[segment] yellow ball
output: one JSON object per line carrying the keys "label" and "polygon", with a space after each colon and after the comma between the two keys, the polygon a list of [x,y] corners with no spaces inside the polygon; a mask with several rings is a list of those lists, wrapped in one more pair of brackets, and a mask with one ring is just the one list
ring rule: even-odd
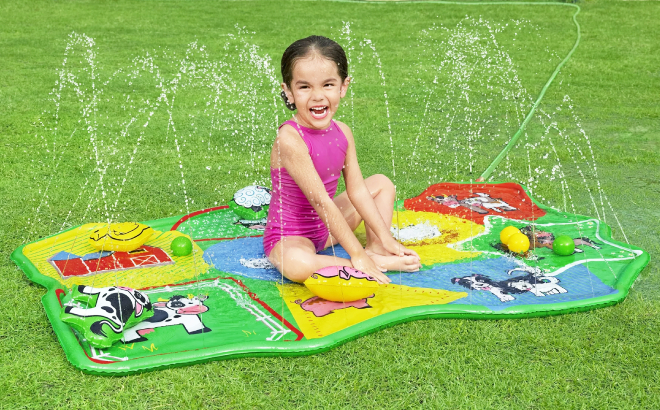
{"label": "yellow ball", "polygon": [[507,244],[508,246],[508,243],[511,237],[515,234],[521,234],[520,230],[517,228],[513,226],[507,226],[507,227],[503,229],[500,233],[500,239],[503,244]]}
{"label": "yellow ball", "polygon": [[530,246],[529,240],[527,236],[521,233],[517,233],[508,238],[508,242],[507,245],[510,251],[517,253],[524,253],[528,251]]}

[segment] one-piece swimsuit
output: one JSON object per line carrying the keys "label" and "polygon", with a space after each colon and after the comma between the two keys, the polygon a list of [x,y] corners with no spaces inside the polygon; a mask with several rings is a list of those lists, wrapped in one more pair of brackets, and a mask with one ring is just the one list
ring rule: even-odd
{"label": "one-piece swimsuit", "polygon": [[[324,249],[329,233],[327,228],[317,213],[286,169],[282,167],[277,169],[271,169],[272,194],[263,241],[265,254],[269,256],[271,251],[277,243],[285,237],[292,236],[300,236],[310,239],[314,245],[317,252]],[[348,144],[346,137],[335,121],[331,121],[330,125],[327,129],[321,130],[312,129],[299,125],[293,119],[283,123],[279,128],[288,124],[298,131],[300,136],[306,144],[315,169],[321,179],[330,198],[334,198],[337,189],[338,181],[344,165]]]}

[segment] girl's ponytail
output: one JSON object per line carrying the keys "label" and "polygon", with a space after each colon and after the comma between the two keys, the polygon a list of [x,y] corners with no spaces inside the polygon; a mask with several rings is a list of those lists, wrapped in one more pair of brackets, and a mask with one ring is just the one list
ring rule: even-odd
{"label": "girl's ponytail", "polygon": [[287,108],[292,111],[296,110],[296,106],[295,103],[291,103],[288,99],[284,90],[282,90],[281,95],[281,96],[284,101]]}

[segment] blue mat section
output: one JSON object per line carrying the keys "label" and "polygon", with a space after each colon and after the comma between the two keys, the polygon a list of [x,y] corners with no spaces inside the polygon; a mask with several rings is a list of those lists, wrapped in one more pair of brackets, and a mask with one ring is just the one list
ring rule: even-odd
{"label": "blue mat section", "polygon": [[[503,301],[496,295],[505,293],[494,289],[506,286],[502,282],[526,276],[525,272],[515,271],[509,276],[506,271],[520,267],[510,258],[500,258],[474,261],[466,260],[465,263],[436,266],[428,270],[414,273],[390,274],[393,283],[414,287],[418,287],[468,292],[468,296],[451,303],[455,304],[481,305],[494,310],[500,310],[511,306],[537,304],[543,304],[583,300],[619,292],[605,284],[583,265],[577,265],[560,274],[554,279],[539,280],[551,282],[557,279],[558,283],[537,284],[538,288],[544,296],[538,296],[529,290],[521,293],[507,292],[509,296],[501,296],[507,300]],[[473,273],[486,276],[495,283],[490,286],[494,291],[470,289],[458,283],[454,278],[470,277]],[[516,286],[521,287],[521,283]]]}
{"label": "blue mat section", "polygon": [[[457,292],[467,292],[468,296],[451,303],[484,306],[494,310],[498,310],[517,305],[543,304],[583,300],[616,293],[616,290],[606,285],[583,265],[577,265],[560,274],[556,278],[538,279],[541,283],[536,283],[539,296],[530,291],[518,292],[504,289],[505,286],[526,287],[524,281],[518,280],[514,283],[504,283],[513,279],[527,276],[527,272],[515,271],[510,275],[506,274],[509,270],[520,267],[510,258],[504,257],[495,259],[475,260],[466,260],[462,263],[440,265],[424,271],[412,273],[387,273],[393,283],[412,287],[442,289]],[[265,261],[262,238],[249,237],[220,242],[208,248],[204,253],[204,260],[218,270],[255,279],[270,281],[282,281],[282,275],[274,268],[267,269],[245,266],[250,265],[249,260],[258,260]],[[486,276],[493,283],[485,284],[493,290],[486,290],[482,284],[481,289],[467,288],[459,283],[460,278],[470,277],[475,274]],[[334,254],[339,257],[350,258],[341,246],[334,246]],[[329,248],[319,253],[326,255],[333,255],[333,249]],[[284,282],[289,282],[285,277]]]}
{"label": "blue mat section", "polygon": [[[263,249],[263,241],[261,237],[248,237],[232,240],[228,240],[220,242],[210,247],[204,251],[204,260],[218,270],[251,278],[272,281],[282,281],[282,275],[275,269],[261,269],[245,266],[250,259],[266,259]],[[334,254],[338,257],[350,259],[345,250],[340,246],[334,246]],[[333,255],[333,248],[331,247],[318,254],[329,255]],[[284,282],[290,282],[288,279],[284,278]],[[245,263],[240,263],[242,259]]]}

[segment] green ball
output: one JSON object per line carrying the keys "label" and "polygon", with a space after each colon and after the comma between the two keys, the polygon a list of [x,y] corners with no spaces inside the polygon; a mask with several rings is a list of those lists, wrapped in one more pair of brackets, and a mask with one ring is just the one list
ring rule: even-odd
{"label": "green ball", "polygon": [[171,246],[172,253],[176,256],[186,256],[191,254],[193,248],[192,241],[187,237],[183,236],[179,236],[172,241]]}
{"label": "green ball", "polygon": [[565,256],[571,255],[574,253],[575,245],[573,239],[569,236],[565,235],[561,235],[556,238],[553,242],[553,252],[558,255]]}

